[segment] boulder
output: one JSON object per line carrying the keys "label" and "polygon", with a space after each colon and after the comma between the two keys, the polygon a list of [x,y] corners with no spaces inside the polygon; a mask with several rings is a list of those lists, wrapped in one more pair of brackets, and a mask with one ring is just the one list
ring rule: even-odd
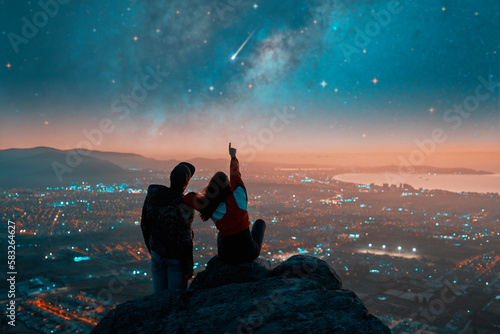
{"label": "boulder", "polygon": [[390,329],[377,318],[369,313],[364,305],[354,292],[343,289],[341,279],[327,263],[317,258],[302,255],[291,257],[272,271],[255,262],[236,265],[225,264],[216,256],[209,262],[207,268],[196,276],[188,290],[182,291],[167,291],[127,302],[110,311],[94,329],[92,334],[117,333],[125,334],[158,333],[294,333],[390,333]]}

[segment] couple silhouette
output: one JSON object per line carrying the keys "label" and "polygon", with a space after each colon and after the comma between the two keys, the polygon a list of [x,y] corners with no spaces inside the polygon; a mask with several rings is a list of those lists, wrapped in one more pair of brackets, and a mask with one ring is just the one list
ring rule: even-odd
{"label": "couple silhouette", "polygon": [[145,243],[151,255],[151,267],[153,282],[153,292],[157,293],[167,289],[186,289],[188,281],[193,277],[193,234],[192,223],[195,210],[199,212],[202,220],[206,221],[212,219],[218,230],[217,243],[218,255],[225,262],[232,264],[253,261],[259,256],[266,227],[265,223],[261,218],[255,221],[251,230],[248,212],[248,197],[246,188],[241,176],[235,148],[229,142],[229,154],[231,158],[229,178],[224,172],[219,171],[212,177],[205,188],[199,193],[191,192],[185,195],[185,190],[191,178],[195,172],[195,167],[190,163],[182,162],[175,166],[170,175],[170,187],[162,185],[150,185],[143,207],[141,219],[141,227]]}

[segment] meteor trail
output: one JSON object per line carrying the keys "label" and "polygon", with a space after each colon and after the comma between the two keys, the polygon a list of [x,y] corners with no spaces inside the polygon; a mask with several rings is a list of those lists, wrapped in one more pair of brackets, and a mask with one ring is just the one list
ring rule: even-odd
{"label": "meteor trail", "polygon": [[233,56],[231,58],[233,61],[237,56],[238,54],[243,48],[249,40],[253,35],[255,33],[256,29],[255,29],[248,37],[243,43]]}

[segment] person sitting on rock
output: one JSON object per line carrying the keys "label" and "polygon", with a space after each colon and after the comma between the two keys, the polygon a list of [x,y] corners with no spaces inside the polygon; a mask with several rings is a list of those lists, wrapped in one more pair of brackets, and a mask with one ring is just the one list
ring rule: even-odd
{"label": "person sitting on rock", "polygon": [[217,240],[218,253],[222,260],[229,263],[235,263],[250,262],[256,259],[260,253],[266,227],[264,220],[260,219],[256,220],[251,231],[249,217],[247,209],[248,205],[248,199],[246,189],[239,170],[239,162],[236,156],[236,149],[231,147],[231,143],[229,143],[229,153],[231,157],[230,168],[230,180],[224,172],[218,172],[212,177],[207,186],[200,194],[192,192],[186,195],[182,201],[200,212],[200,217],[204,222],[211,218],[214,222],[219,232]]}
{"label": "person sitting on rock", "polygon": [[158,293],[167,289],[186,289],[188,280],[193,276],[193,236],[192,223],[194,216],[194,210],[182,202],[184,190],[195,171],[193,164],[182,162],[171,171],[170,178],[170,188],[163,185],[150,185],[143,207],[141,219],[141,227],[145,243],[151,255],[151,269],[153,281],[153,292]]}

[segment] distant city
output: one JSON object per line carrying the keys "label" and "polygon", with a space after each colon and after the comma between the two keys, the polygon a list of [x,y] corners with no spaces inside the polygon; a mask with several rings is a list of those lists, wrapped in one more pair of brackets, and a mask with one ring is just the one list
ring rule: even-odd
{"label": "distant city", "polygon": [[[472,193],[417,189],[407,184],[393,185],[357,184],[337,181],[335,171],[318,168],[295,169],[267,168],[256,169],[243,165],[242,170],[248,191],[250,220],[264,219],[268,225],[260,261],[271,268],[294,254],[309,254],[327,261],[342,278],[345,288],[354,291],[371,312],[384,321],[394,333],[412,333],[419,330],[431,332],[454,332],[465,329],[482,333],[500,331],[498,320],[500,316],[500,258],[499,243],[500,197],[498,193]],[[140,232],[140,215],[148,185],[152,183],[168,184],[168,174],[156,171],[138,170],[121,183],[91,183],[83,181],[64,186],[29,188],[0,188],[2,220],[14,222],[16,227],[16,329],[31,333],[88,333],[110,309],[123,302],[151,294],[152,290],[149,255]],[[216,253],[216,229],[212,222],[203,222],[196,216],[194,223],[194,255],[195,273],[201,271]],[[188,190],[198,191],[204,187],[215,170],[200,168],[190,183]],[[2,240],[7,240],[7,229],[1,229]]]}

